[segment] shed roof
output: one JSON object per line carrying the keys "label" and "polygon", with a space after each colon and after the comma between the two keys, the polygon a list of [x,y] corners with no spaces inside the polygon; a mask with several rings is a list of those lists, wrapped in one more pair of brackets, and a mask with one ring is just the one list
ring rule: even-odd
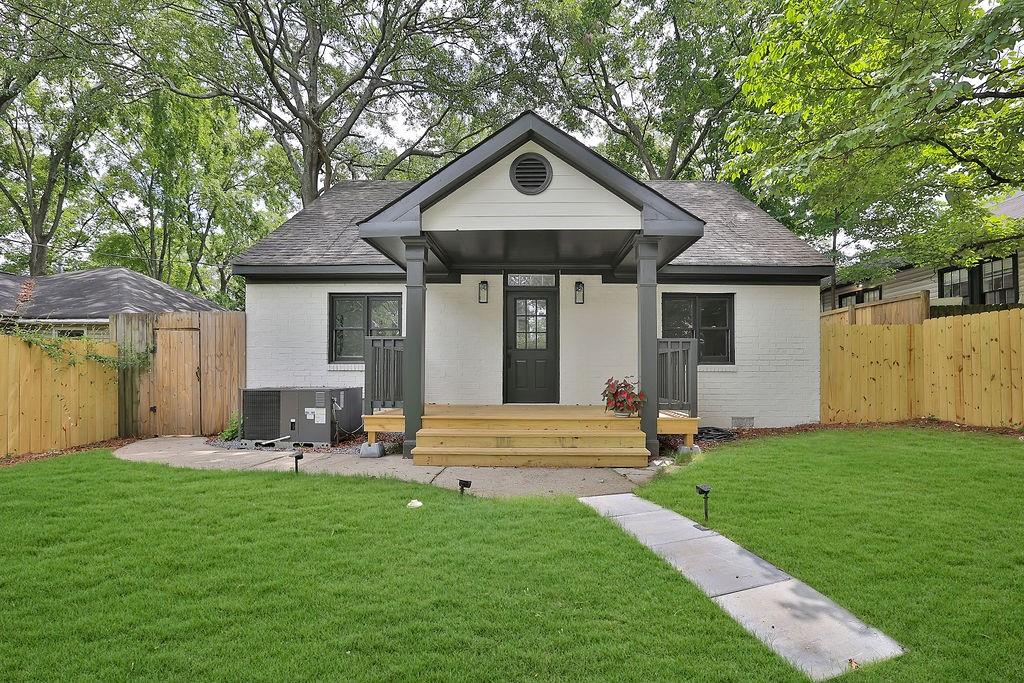
{"label": "shed roof", "polygon": [[106,267],[34,277],[0,272],[0,315],[34,319],[101,319],[117,312],[220,311],[224,309],[211,301],[173,287],[136,271],[119,267]]}

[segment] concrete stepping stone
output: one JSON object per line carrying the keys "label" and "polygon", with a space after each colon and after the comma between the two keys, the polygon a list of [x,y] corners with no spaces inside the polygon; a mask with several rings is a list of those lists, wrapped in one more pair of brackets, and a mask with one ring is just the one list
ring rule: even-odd
{"label": "concrete stepping stone", "polygon": [[578,499],[598,511],[603,517],[614,517],[630,514],[665,511],[662,507],[640,498],[632,493],[584,497]]}
{"label": "concrete stepping stone", "polygon": [[686,541],[711,536],[718,536],[717,532],[706,528],[681,515],[669,510],[662,509],[656,511],[616,516],[612,519],[641,542],[650,547],[668,543]]}
{"label": "concrete stepping stone", "polygon": [[663,558],[711,597],[715,597],[790,579],[789,575],[725,537],[717,534],[691,540],[674,542],[653,546],[652,550]]}
{"label": "concrete stepping stone", "polygon": [[803,582],[792,579],[736,592],[713,598],[721,607],[756,637],[814,680],[822,680],[837,676],[849,670],[851,659],[861,665],[898,656],[905,651],[900,645],[880,631],[862,622],[858,618]]}
{"label": "concrete stepping stone", "polygon": [[823,680],[842,674],[851,668],[851,660],[861,665],[897,656],[905,652],[898,643],[810,587],[732,541],[690,519],[631,494],[583,497],[579,500],[612,520],[674,567],[710,597],[748,631],[812,679]]}

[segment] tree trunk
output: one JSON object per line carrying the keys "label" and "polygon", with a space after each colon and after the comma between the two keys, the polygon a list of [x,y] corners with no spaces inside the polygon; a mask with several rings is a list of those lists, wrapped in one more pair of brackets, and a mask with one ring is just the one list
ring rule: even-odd
{"label": "tree trunk", "polygon": [[48,262],[49,238],[45,238],[30,236],[32,241],[31,245],[29,269],[31,276],[42,276],[48,274]]}

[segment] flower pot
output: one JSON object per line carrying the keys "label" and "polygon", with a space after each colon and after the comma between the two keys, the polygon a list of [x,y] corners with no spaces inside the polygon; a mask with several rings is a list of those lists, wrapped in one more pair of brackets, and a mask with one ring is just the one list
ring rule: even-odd
{"label": "flower pot", "polygon": [[623,418],[627,418],[631,416],[631,413],[625,412],[614,411],[613,413],[615,417]]}

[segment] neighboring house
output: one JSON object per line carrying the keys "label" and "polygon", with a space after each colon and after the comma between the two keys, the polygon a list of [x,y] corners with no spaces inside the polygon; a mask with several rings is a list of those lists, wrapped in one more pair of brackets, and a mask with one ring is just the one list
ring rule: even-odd
{"label": "neighboring house", "polygon": [[[703,425],[783,426],[819,420],[819,281],[832,272],[831,262],[726,183],[638,180],[529,111],[422,182],[341,181],[234,261],[233,272],[246,278],[247,386],[363,386],[365,336],[405,336],[403,384],[407,451],[415,440],[418,415],[424,403],[501,405],[507,403],[600,404],[605,379],[635,374],[649,394],[658,396],[658,338],[699,338],[698,411]],[[649,448],[658,449],[653,424],[659,406],[652,399],[640,417]]]}
{"label": "neighboring house", "polygon": [[[987,259],[971,267],[950,266],[943,268],[922,268],[903,263],[896,264],[896,272],[888,278],[870,282],[838,282],[836,289],[836,307],[841,308],[854,304],[896,298],[928,290],[932,305],[975,305],[1012,304],[1021,302],[1021,293],[1024,289],[1019,264],[1020,252],[1001,258]],[[994,213],[1014,218],[1024,217],[1024,192],[1019,192],[991,207]],[[822,312],[833,309],[830,278],[823,278],[821,285],[821,302]]]}
{"label": "neighboring house", "polygon": [[8,327],[14,324],[25,325],[52,331],[55,335],[68,337],[85,336],[103,339],[108,338],[108,319],[111,314],[134,312],[216,311],[224,309],[209,300],[175,288],[138,272],[118,266],[32,277],[0,272],[0,324]]}

